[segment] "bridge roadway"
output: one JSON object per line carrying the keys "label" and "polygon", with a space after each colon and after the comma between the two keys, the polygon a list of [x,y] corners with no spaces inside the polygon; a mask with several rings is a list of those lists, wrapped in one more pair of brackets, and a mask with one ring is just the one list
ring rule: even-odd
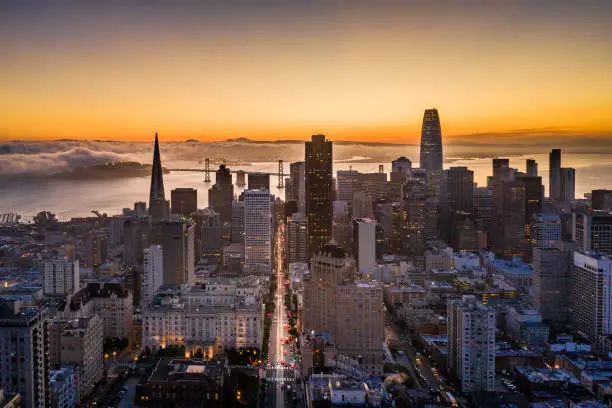
{"label": "bridge roadway", "polygon": [[[212,169],[190,168],[175,168],[173,169],[167,169],[171,172],[175,171],[178,172],[197,172],[210,173],[214,173],[219,169]],[[279,176],[279,173],[277,172],[265,172],[257,171],[235,170],[229,170],[230,173],[237,173],[242,172],[245,174],[266,174],[272,176]],[[284,177],[288,177],[291,175],[288,173],[282,173],[280,176]]]}

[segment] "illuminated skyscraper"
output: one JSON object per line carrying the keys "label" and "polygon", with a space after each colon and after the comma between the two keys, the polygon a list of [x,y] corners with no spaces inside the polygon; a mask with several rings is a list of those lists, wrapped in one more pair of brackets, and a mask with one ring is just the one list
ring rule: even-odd
{"label": "illuminated skyscraper", "polygon": [[153,159],[151,181],[150,187],[149,210],[150,215],[154,221],[157,221],[167,217],[169,214],[169,203],[166,201],[163,180],[163,174],[157,132],[155,136],[154,155]]}
{"label": "illuminated skyscraper", "polygon": [[332,186],[333,182],[332,173],[332,141],[326,140],[325,135],[313,135],[310,142],[305,142],[305,176],[306,214],[308,221],[309,254],[316,254],[327,243],[331,240],[332,230]]}
{"label": "illuminated skyscraper", "polygon": [[420,168],[431,170],[442,170],[443,165],[442,144],[442,137],[439,117],[437,109],[427,109],[424,114],[422,128],[420,151]]}

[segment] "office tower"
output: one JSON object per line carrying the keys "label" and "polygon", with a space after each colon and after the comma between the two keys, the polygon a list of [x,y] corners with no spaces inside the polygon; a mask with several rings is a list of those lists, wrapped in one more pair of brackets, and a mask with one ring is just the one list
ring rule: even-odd
{"label": "office tower", "polygon": [[174,214],[179,214],[184,216],[188,216],[193,213],[197,211],[197,190],[192,188],[176,188],[171,191],[171,212]]}
{"label": "office tower", "polygon": [[102,379],[104,362],[103,351],[103,324],[101,318],[95,314],[88,317],[70,321],[63,328],[60,338],[60,365],[73,367],[76,374],[78,390],[77,399],[80,401],[92,391],[95,385]]}
{"label": "office tower", "polygon": [[493,177],[503,180],[507,180],[510,174],[509,159],[505,158],[495,158],[492,160],[493,168]]}
{"label": "office tower", "polygon": [[426,109],[424,115],[422,125],[421,141],[420,148],[420,160],[419,167],[423,169],[432,170],[442,170],[443,166],[442,141],[441,129],[439,117],[437,109]]}
{"label": "office tower", "polygon": [[148,304],[153,300],[158,290],[163,284],[163,251],[161,245],[152,245],[144,250],[144,270],[142,282],[142,305]]}
{"label": "office tower", "polygon": [[43,290],[45,295],[70,295],[79,290],[80,284],[79,265],[79,261],[64,257],[58,257],[44,261],[44,266],[43,281],[44,279]]}
{"label": "office tower", "polygon": [[298,207],[298,212],[305,212],[305,162],[301,161],[299,162],[295,162],[290,164],[290,174],[292,193],[293,200],[297,201]]}
{"label": "office tower", "polygon": [[374,217],[374,213],[373,200],[371,195],[369,195],[363,190],[360,189],[355,191],[353,195],[351,208],[350,212],[354,217],[361,218],[370,218]]}
{"label": "office tower", "polygon": [[290,177],[286,177],[285,179],[284,177],[285,196],[284,200],[286,204],[287,203],[291,201],[295,203],[297,208],[297,201],[295,197],[294,196],[294,191],[293,182],[291,178]]}
{"label": "office tower", "polygon": [[552,247],[536,246],[533,250],[533,281],[532,286],[533,304],[536,309],[542,316],[542,318],[553,322],[565,322],[569,317],[570,274],[573,252],[562,248]]}
{"label": "office tower", "polygon": [[525,216],[526,210],[526,190],[523,182],[515,180],[515,171],[507,166],[507,159],[493,159],[494,176],[488,178],[488,188],[492,190],[493,200],[493,221],[488,236],[491,248],[496,254],[507,257],[516,256],[522,256],[524,252],[524,244],[526,220]]}
{"label": "office tower", "polygon": [[0,300],[0,342],[2,361],[0,368],[0,390],[21,394],[23,406],[28,407],[44,408],[50,406],[50,397],[48,388],[49,380],[49,344],[48,333],[49,317],[46,309],[31,309],[22,308],[20,300],[10,301]]}
{"label": "office tower", "polygon": [[382,342],[384,342],[383,304],[382,287],[376,283],[355,282],[355,264],[342,248],[334,245],[328,245],[319,253],[313,256],[311,270],[311,278],[304,281],[303,323],[304,331],[329,332],[333,333],[338,353],[359,361],[362,369],[375,376],[381,375],[383,366]]}
{"label": "office tower", "polygon": [[572,215],[573,228],[572,229],[572,238],[581,251],[591,251],[609,254],[612,254],[612,212],[592,210],[585,213],[578,213],[574,212]]}
{"label": "office tower", "polygon": [[232,183],[232,179],[231,172],[229,168],[227,168],[225,164],[221,164],[218,169],[215,173],[215,184],[222,185],[231,185]]}
{"label": "office tower", "polygon": [[561,218],[556,214],[540,213],[532,214],[530,230],[530,237],[531,245],[537,248],[545,248],[554,247],[561,239]]}
{"label": "office tower", "polygon": [[306,216],[302,213],[295,213],[287,219],[286,236],[286,259],[288,264],[298,262],[307,263],[309,259],[307,251],[308,249],[308,229]]}
{"label": "office tower", "polygon": [[490,232],[493,219],[493,209],[494,203],[492,190],[486,187],[475,187],[473,195],[473,216],[475,228],[481,231]]}
{"label": "office tower", "polygon": [[452,217],[452,221],[450,231],[450,239],[449,243],[454,250],[459,252],[464,251],[474,251],[486,246],[486,239],[484,243],[480,242],[481,237],[487,238],[485,232],[476,230],[473,222],[471,213],[463,211],[455,211]]}
{"label": "office tower", "polygon": [[195,265],[195,254],[194,250],[195,230],[195,225],[191,219],[180,216],[171,216],[162,223],[162,241],[161,245],[163,250],[163,281],[164,285],[168,285],[195,284],[195,279],[194,271]]}
{"label": "office tower", "polygon": [[165,193],[163,181],[163,171],[162,167],[157,132],[155,138],[154,152],[152,168],[149,203],[149,213],[153,221],[156,222],[165,218],[169,215],[169,204],[165,198]]}
{"label": "office tower", "polygon": [[357,179],[357,183],[356,187],[362,190],[371,197],[373,202],[376,202],[385,199],[386,192],[387,174],[383,172],[379,172],[377,173],[358,173]]}
{"label": "office tower", "polygon": [[572,303],[572,317],[574,329],[584,334],[594,346],[598,352],[602,344],[600,337],[612,334],[612,294],[609,289],[612,285],[612,258],[596,253],[574,252],[572,276],[572,293],[571,297]]}
{"label": "office tower", "polygon": [[352,214],[353,198],[354,193],[358,188],[358,178],[359,172],[352,170],[339,170],[337,173],[336,184],[337,182],[337,195],[336,197],[338,201],[343,201],[347,203],[349,210],[349,214]]}
{"label": "office tower", "polygon": [[592,190],[591,197],[591,208],[595,210],[612,210],[612,190],[599,189],[597,190]]}
{"label": "office tower", "polygon": [[147,219],[145,218],[134,218],[125,222],[123,233],[123,244],[124,248],[122,256],[123,262],[128,265],[141,265],[144,248],[147,248],[150,244],[152,237],[152,230]]}
{"label": "office tower", "polygon": [[403,231],[404,241],[402,245],[410,255],[421,256],[425,252],[427,238],[426,235],[427,213],[426,204],[428,187],[427,178],[427,172],[418,172],[414,171],[411,175],[407,177],[402,189],[402,204],[404,224]]}
{"label": "office tower", "polygon": [[219,214],[209,208],[203,210],[200,235],[201,243],[201,252],[208,255],[220,254],[223,245],[222,222]]}
{"label": "office tower", "polygon": [[400,157],[392,161],[392,173],[409,173],[412,169],[412,162],[407,158],[403,156]]}
{"label": "office tower", "polygon": [[371,272],[376,265],[376,230],[377,222],[370,218],[353,218],[353,232],[354,236],[353,241],[353,254],[355,258],[357,266],[357,270],[361,273],[366,273]]}
{"label": "office tower", "polygon": [[123,235],[123,228],[126,221],[129,220],[129,217],[125,215],[116,215],[109,218],[107,226],[108,228],[108,241],[111,246],[117,246],[122,243]]}
{"label": "office tower", "polygon": [[332,156],[332,142],[326,139],[324,135],[313,135],[310,142],[305,142],[305,170],[306,214],[308,222],[309,254],[315,254],[331,239],[332,231]]}
{"label": "office tower", "polygon": [[234,200],[232,203],[231,233],[231,243],[244,243],[244,201],[240,201]]}
{"label": "office tower", "polygon": [[575,198],[575,169],[571,168],[561,168],[559,171],[560,184],[559,201],[568,202],[572,202]]}
{"label": "office tower", "polygon": [[495,312],[481,303],[472,295],[464,295],[461,300],[448,301],[448,358],[449,366],[453,375],[460,383],[461,392],[468,393],[482,391],[492,392],[495,388]]}
{"label": "office tower", "polygon": [[209,207],[215,211],[220,215],[222,222],[231,222],[232,212],[232,202],[234,198],[234,187],[232,183],[230,170],[222,163],[216,173],[216,183],[209,190]]}
{"label": "office tower", "polygon": [[526,234],[529,238],[530,234],[529,228],[531,223],[531,219],[533,215],[541,212],[544,199],[544,188],[540,177],[519,176],[515,178],[518,182],[522,183],[525,188],[525,216]]}
{"label": "office tower", "polygon": [[244,190],[244,197],[245,256],[244,267],[245,271],[265,275],[271,274],[272,221],[270,194],[269,190],[263,189],[256,190]]}
{"label": "office tower", "polygon": [[263,189],[270,190],[270,178],[269,174],[263,173],[248,173],[248,190]]}
{"label": "office tower", "polygon": [[561,176],[560,172],[561,168],[561,149],[553,149],[549,155],[549,196],[553,201],[557,201],[561,199]]}
{"label": "office tower", "polygon": [[535,159],[526,159],[526,176],[529,177],[537,177],[538,175],[538,168],[537,163]]}
{"label": "office tower", "polygon": [[473,171],[467,169],[467,167],[452,167],[448,169],[448,191],[450,199],[451,211],[460,211],[469,213],[473,212],[474,177]]}

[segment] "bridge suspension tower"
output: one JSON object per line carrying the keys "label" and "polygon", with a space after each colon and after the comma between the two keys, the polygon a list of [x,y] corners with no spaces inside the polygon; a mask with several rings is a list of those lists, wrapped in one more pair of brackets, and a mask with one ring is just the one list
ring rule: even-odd
{"label": "bridge suspension tower", "polygon": [[283,160],[281,159],[282,160],[278,160],[278,183],[277,188],[279,189],[283,189],[284,187],[284,179],[283,164]]}
{"label": "bridge suspension tower", "polygon": [[207,158],[205,160],[205,170],[204,168],[205,173],[205,177],[204,181],[205,183],[209,183],[211,182],[210,173],[210,160],[211,159]]}

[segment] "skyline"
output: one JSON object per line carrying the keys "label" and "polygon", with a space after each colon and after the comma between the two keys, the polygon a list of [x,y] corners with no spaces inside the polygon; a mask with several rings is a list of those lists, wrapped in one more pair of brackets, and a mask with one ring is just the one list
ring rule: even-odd
{"label": "skyline", "polygon": [[309,7],[272,1],[228,5],[211,1],[199,3],[182,2],[183,8],[156,2],[85,4],[64,1],[52,6],[40,2],[0,3],[0,37],[12,40],[0,42],[0,51],[7,62],[0,67],[0,84],[4,91],[0,99],[0,139],[61,139],[65,138],[145,141],[157,130],[167,141],[193,138],[206,141],[245,137],[256,140],[307,139],[311,134],[324,133],[336,140],[418,143],[422,110],[435,107],[441,112],[443,137],[450,141],[461,136],[479,141],[479,134],[498,134],[501,139],[526,130],[554,136],[612,136],[612,95],[605,91],[612,88],[612,29],[605,23],[612,6],[604,1],[571,2],[559,0],[554,9],[522,0],[513,2],[493,2],[485,6],[473,0],[458,6],[447,0],[433,6],[414,1],[387,1],[381,6],[362,1],[317,2]]}

